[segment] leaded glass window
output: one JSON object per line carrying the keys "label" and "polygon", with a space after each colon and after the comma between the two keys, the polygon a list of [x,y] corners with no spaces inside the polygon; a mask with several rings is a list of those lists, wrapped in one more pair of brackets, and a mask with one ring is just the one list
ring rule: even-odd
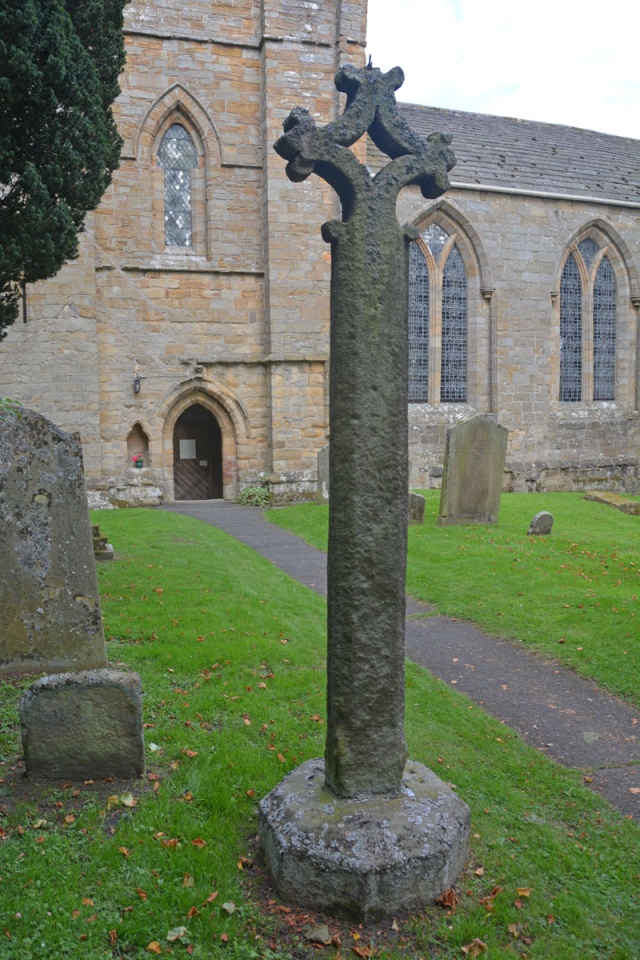
{"label": "leaded glass window", "polygon": [[582,285],[577,264],[572,254],[568,256],[562,273],[560,291],[560,401],[580,401],[582,397]]}
{"label": "leaded glass window", "polygon": [[595,242],[591,238],[587,238],[578,244],[578,248],[589,271],[598,253],[598,248]]}
{"label": "leaded glass window", "polygon": [[593,293],[593,320],[594,400],[611,400],[615,398],[616,327],[616,312],[617,290],[614,272],[609,260],[605,255],[598,268],[595,279]]}
{"label": "leaded glass window", "polygon": [[436,262],[447,240],[449,235],[442,227],[433,222],[423,233],[423,237],[427,244]]}
{"label": "leaded glass window", "polygon": [[430,287],[428,267],[424,255],[416,242],[410,244],[409,257],[409,311],[408,315],[409,329],[409,401],[428,401],[429,334],[430,310]]}
{"label": "leaded glass window", "polygon": [[465,267],[458,248],[454,245],[448,257],[443,271],[442,294],[442,343],[440,400],[445,401],[467,401],[467,280]]}
{"label": "leaded glass window", "polygon": [[165,241],[167,246],[192,247],[192,216],[191,171],[197,167],[198,162],[196,149],[188,132],[182,125],[176,123],[171,126],[164,135],[157,156],[158,166],[164,169],[165,183]]}

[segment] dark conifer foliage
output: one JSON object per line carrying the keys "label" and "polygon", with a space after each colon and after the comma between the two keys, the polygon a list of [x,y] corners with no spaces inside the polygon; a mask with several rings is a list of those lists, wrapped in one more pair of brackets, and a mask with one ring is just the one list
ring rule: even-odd
{"label": "dark conifer foliage", "polygon": [[118,76],[124,66],[123,9],[128,0],[0,0],[0,340],[18,314],[21,285],[53,276],[67,260],[77,256],[77,239],[87,212],[98,205],[118,164],[122,144],[110,108],[119,91]]}

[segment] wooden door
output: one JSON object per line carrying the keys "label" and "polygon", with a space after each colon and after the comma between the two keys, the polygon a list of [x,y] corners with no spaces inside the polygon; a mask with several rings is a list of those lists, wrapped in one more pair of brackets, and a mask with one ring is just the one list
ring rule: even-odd
{"label": "wooden door", "polygon": [[214,416],[199,404],[195,404],[183,413],[176,422],[173,439],[174,459],[174,495],[176,500],[201,500],[221,498],[223,494],[222,481],[222,444],[220,428]]}

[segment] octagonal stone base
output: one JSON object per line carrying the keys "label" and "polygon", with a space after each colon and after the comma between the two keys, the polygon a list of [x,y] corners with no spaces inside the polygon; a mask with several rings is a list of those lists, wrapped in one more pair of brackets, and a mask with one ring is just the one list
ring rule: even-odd
{"label": "octagonal stone base", "polygon": [[413,760],[406,763],[401,796],[374,796],[363,799],[339,799],[325,787],[324,762],[317,758],[300,765],[259,803],[260,834],[269,871],[277,892],[283,900],[331,914],[348,916],[364,921],[422,908],[454,883],[464,865],[467,854],[471,819],[469,807],[429,769]]}

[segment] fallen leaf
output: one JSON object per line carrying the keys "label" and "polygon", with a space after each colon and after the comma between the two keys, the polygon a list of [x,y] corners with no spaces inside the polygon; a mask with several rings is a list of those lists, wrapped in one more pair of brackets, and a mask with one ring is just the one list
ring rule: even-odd
{"label": "fallen leaf", "polygon": [[479,877],[483,877],[484,875],[484,867],[480,866],[482,867],[479,867],[474,871],[475,875]]}
{"label": "fallen leaf", "polygon": [[79,909],[75,909],[72,911],[72,915],[73,919],[77,919],[80,915],[81,911]]}
{"label": "fallen leaf", "polygon": [[64,817],[64,823],[69,825],[75,822],[75,817],[73,814],[69,814]]}
{"label": "fallen leaf", "polygon": [[523,900],[516,898],[514,901],[514,907],[519,910],[523,909],[525,905]]}
{"label": "fallen leaf", "polygon": [[199,754],[197,753],[199,752],[191,750],[187,748],[183,748],[180,752],[191,758],[195,757]]}
{"label": "fallen leaf", "polygon": [[176,849],[179,844],[177,838],[169,838],[161,840],[161,845],[168,849]]}
{"label": "fallen leaf", "polygon": [[200,911],[194,906],[192,906],[189,910],[187,914],[187,919],[191,919],[195,916],[196,916],[200,915]]}
{"label": "fallen leaf", "polygon": [[237,864],[238,869],[243,870],[246,866],[250,867],[253,865],[253,861],[249,858],[241,856]]}
{"label": "fallen leaf", "polygon": [[132,808],[136,806],[138,801],[133,797],[131,793],[125,793],[120,796],[120,801],[124,806],[128,808]]}
{"label": "fallen leaf", "polygon": [[151,953],[158,954],[162,954],[162,949],[158,941],[151,941],[146,948],[146,951]]}
{"label": "fallen leaf", "polygon": [[201,838],[196,838],[191,841],[191,844],[195,847],[199,848],[199,849],[203,848],[207,845],[205,840]]}
{"label": "fallen leaf", "polygon": [[116,929],[111,929],[108,933],[109,942],[111,946],[115,946],[117,942],[118,937]]}
{"label": "fallen leaf", "polygon": [[277,753],[277,758],[280,762],[285,763],[286,761],[284,757],[281,753]]}
{"label": "fallen leaf", "polygon": [[214,891],[209,895],[203,903],[203,905],[212,903],[218,897],[219,893],[218,891]]}
{"label": "fallen leaf", "polygon": [[194,886],[195,881],[192,875],[185,873],[183,879],[183,887],[189,888]]}
{"label": "fallen leaf", "polygon": [[90,898],[84,898],[81,905],[86,906],[90,905],[93,906],[94,904],[94,900]]}
{"label": "fallen leaf", "polygon": [[640,788],[635,787],[631,787],[633,788],[630,788],[630,792],[635,795],[640,794]]}
{"label": "fallen leaf", "polygon": [[363,960],[367,960],[371,957],[372,953],[371,948],[367,945],[361,946],[353,946],[351,951]]}
{"label": "fallen leaf", "polygon": [[391,925],[391,929],[396,932],[398,932],[400,928],[395,917]]}
{"label": "fallen leaf", "polygon": [[519,897],[529,897],[531,892],[530,888],[526,888],[522,887],[523,888],[517,888],[517,893]]}
{"label": "fallen leaf", "polygon": [[226,902],[221,905],[221,909],[228,913],[230,915],[234,913],[236,909],[236,906],[234,902]]}
{"label": "fallen leaf", "polygon": [[130,856],[130,851],[127,847],[122,846],[118,848],[119,851],[123,856],[128,857]]}
{"label": "fallen leaf", "polygon": [[510,934],[517,939],[520,935],[522,931],[522,926],[518,924],[514,923],[510,923],[507,928]]}
{"label": "fallen leaf", "polygon": [[462,953],[469,958],[475,958],[488,949],[487,944],[476,938],[471,943],[465,946],[461,947]]}
{"label": "fallen leaf", "polygon": [[147,894],[143,889],[139,888],[135,888],[135,892],[137,893],[139,897],[142,901],[146,901],[147,899]]}
{"label": "fallen leaf", "polygon": [[170,929],[166,936],[167,941],[174,942],[180,939],[186,935],[188,931],[186,927],[181,926]]}
{"label": "fallen leaf", "polygon": [[446,908],[455,910],[458,902],[458,897],[454,889],[455,888],[449,888],[434,900],[436,903]]}
{"label": "fallen leaf", "polygon": [[250,789],[246,791],[246,795],[251,798],[255,797],[255,790],[251,789]]}
{"label": "fallen leaf", "polygon": [[220,940],[225,943],[227,943],[229,939],[229,937],[228,933],[222,933],[220,936]]}

